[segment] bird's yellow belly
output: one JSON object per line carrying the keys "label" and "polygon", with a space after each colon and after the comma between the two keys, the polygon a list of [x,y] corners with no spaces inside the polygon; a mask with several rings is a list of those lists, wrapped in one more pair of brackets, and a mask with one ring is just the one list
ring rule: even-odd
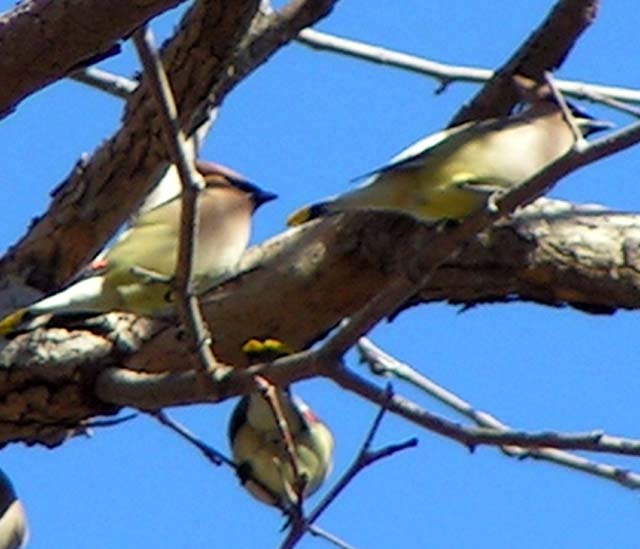
{"label": "bird's yellow belly", "polygon": [[153,316],[163,315],[163,312],[173,310],[175,299],[173,292],[168,284],[153,282],[137,282],[130,285],[123,285],[118,287],[117,291],[122,301],[126,306],[126,310],[133,312],[140,315]]}
{"label": "bird's yellow belly", "polygon": [[420,202],[420,217],[429,220],[437,220],[446,219],[459,220],[479,210],[484,206],[489,195],[484,193],[479,192],[450,185],[446,188],[438,187],[433,188]]}

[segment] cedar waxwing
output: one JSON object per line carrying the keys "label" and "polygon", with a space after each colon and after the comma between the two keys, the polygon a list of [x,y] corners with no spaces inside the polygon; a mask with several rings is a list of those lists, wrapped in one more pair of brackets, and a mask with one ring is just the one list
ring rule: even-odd
{"label": "cedar waxwing", "polygon": [[[459,220],[482,208],[494,192],[508,189],[525,181],[550,163],[567,153],[575,143],[575,137],[559,105],[550,99],[538,97],[525,111],[503,118],[468,122],[421,139],[394,157],[388,165],[369,174],[370,178],[360,187],[337,197],[299,209],[288,218],[288,225],[295,226],[315,218],[344,211],[364,209],[394,211],[408,214],[422,221]],[[593,119],[570,104],[578,128],[584,136],[599,130],[612,127],[610,123]]]}
{"label": "cedar waxwing", "polygon": [[[271,408],[261,393],[255,392],[243,397],[234,410],[230,419],[228,434],[234,460],[238,467],[238,475],[242,483],[253,496],[265,503],[287,509],[297,502],[294,476],[290,454],[286,452],[285,444]],[[321,485],[331,471],[334,441],[330,430],[320,421],[303,401],[290,393],[289,389],[277,388],[276,395],[293,441],[298,471],[304,479],[304,497],[313,494]],[[251,340],[242,348],[253,363],[269,361],[290,353],[286,346],[277,340],[268,339],[263,342]]]}
{"label": "cedar waxwing", "polygon": [[[21,322],[45,313],[99,313],[118,310],[153,316],[162,315],[172,310],[170,286],[151,277],[170,279],[175,274],[180,228],[181,196],[179,195],[142,213],[108,250],[99,256],[89,267],[85,277],[60,292],[45,298],[0,320],[0,335],[13,331]],[[234,267],[248,244],[253,213],[260,205],[276,198],[274,194],[263,191],[229,168],[209,162],[197,161],[196,166],[206,185],[200,195],[197,247],[194,259],[193,275],[197,292],[203,292]],[[144,272],[151,273],[146,278]]]}
{"label": "cedar waxwing", "polygon": [[28,539],[28,528],[25,510],[17,496],[10,480],[4,472],[0,469],[0,549],[18,549],[25,546]]}

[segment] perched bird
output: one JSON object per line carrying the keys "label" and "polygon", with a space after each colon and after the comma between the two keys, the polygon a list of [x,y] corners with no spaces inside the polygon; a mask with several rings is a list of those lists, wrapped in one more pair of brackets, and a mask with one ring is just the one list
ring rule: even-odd
{"label": "perched bird", "polygon": [[[518,185],[570,150],[576,140],[560,106],[548,96],[538,96],[532,101],[530,92],[528,109],[508,117],[469,122],[423,138],[403,151],[391,160],[390,164],[369,174],[370,178],[360,187],[337,197],[302,208],[292,214],[287,221],[290,226],[296,226],[314,218],[351,210],[381,210],[401,212],[412,216],[421,221],[459,220],[483,207],[492,193]],[[575,121],[583,136],[613,126],[607,122],[595,120],[571,105]]]}
{"label": "perched bird", "polygon": [[[21,323],[36,316],[48,313],[99,313],[117,310],[152,316],[162,315],[172,310],[172,297],[168,281],[175,274],[180,228],[181,196],[178,195],[138,216],[109,249],[98,257],[89,267],[83,278],[61,291],[13,313],[0,321],[0,335],[11,332]],[[234,266],[248,245],[253,212],[261,205],[277,197],[273,194],[262,190],[228,168],[211,162],[197,161],[196,166],[206,185],[200,196],[197,242],[193,273],[196,291],[204,291]]]}
{"label": "perched bird", "polygon": [[[270,406],[261,393],[255,392],[243,397],[234,410],[230,419],[228,434],[234,460],[238,467],[238,475],[242,483],[254,497],[268,504],[286,509],[297,503],[296,481],[290,457]],[[291,394],[289,389],[277,388],[276,395],[293,441],[294,452],[298,471],[304,480],[304,497],[313,494],[321,485],[331,471],[334,441],[330,431],[301,399]],[[276,340],[268,339],[263,342],[251,340],[242,348],[254,363],[273,360],[290,352],[285,345]]]}
{"label": "perched bird", "polygon": [[0,470],[0,549],[18,549],[25,546],[28,539],[28,528],[25,510],[17,496],[10,480],[4,471]]}

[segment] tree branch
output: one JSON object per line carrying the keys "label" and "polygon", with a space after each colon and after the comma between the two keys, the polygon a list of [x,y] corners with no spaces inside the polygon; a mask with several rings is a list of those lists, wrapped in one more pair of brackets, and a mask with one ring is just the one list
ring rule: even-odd
{"label": "tree branch", "polygon": [[208,375],[213,375],[218,365],[210,346],[211,338],[201,312],[198,298],[195,293],[192,280],[193,260],[196,252],[199,223],[199,194],[205,184],[197,173],[193,161],[189,156],[186,138],[179,126],[177,109],[166,73],[156,52],[151,33],[145,25],[134,33],[134,42],[150,82],[151,92],[160,116],[161,126],[171,161],[177,168],[182,187],[180,229],[175,279],[178,312],[187,333],[192,347],[195,351],[204,370]]}
{"label": "tree branch", "polygon": [[3,84],[0,88],[0,118],[11,113],[23,99],[45,86],[66,76],[78,66],[91,64],[103,58],[120,53],[119,42],[144,22],[161,13],[180,4],[183,0],[144,0],[103,2],[99,0],[73,0],[62,2],[41,2],[33,0],[22,2],[11,11],[0,15],[0,80]]}
{"label": "tree branch", "polygon": [[[418,425],[465,445],[472,451],[479,445],[502,446],[517,446],[523,448],[553,448],[569,450],[584,450],[601,453],[640,456],[640,440],[611,436],[599,431],[594,431],[583,433],[560,433],[548,432],[530,433],[518,431],[502,431],[490,428],[477,428],[460,425],[423,409],[415,403],[395,394],[387,406],[389,410]],[[381,405],[385,400],[384,391],[363,378],[344,368],[334,368],[327,376],[343,388],[360,395],[368,401]]]}
{"label": "tree branch", "polygon": [[[441,63],[428,59],[360,41],[345,38],[308,28],[301,31],[295,41],[314,49],[348,56],[385,66],[393,67],[431,77],[440,83],[436,93],[442,93],[451,83],[460,82],[485,83],[493,78],[496,74],[493,70],[475,67]],[[555,82],[562,93],[573,97],[603,103],[637,116],[639,111],[635,109],[631,110],[626,103],[640,104],[640,90],[620,87],[601,85],[578,81],[557,79]]]}
{"label": "tree branch", "polygon": [[[291,549],[296,546],[310,526],[312,527],[322,514],[329,507],[360,472],[377,461],[391,456],[398,452],[417,446],[417,439],[412,439],[400,444],[389,445],[375,451],[371,450],[372,443],[387,409],[386,403],[381,405],[380,409],[373,422],[357,455],[349,467],[318,505],[313,509],[307,518],[301,516],[298,521],[292,523],[290,531],[281,545],[281,549]],[[393,395],[389,386],[387,392],[388,400]]]}
{"label": "tree branch", "polygon": [[[478,410],[458,396],[417,371],[407,364],[401,362],[386,353],[366,338],[362,338],[358,343],[358,349],[361,355],[361,360],[368,363],[370,369],[374,374],[382,376],[393,376],[403,380],[420,389],[457,412],[473,420],[478,426],[490,428],[502,431],[512,431],[511,427],[499,420],[489,413]],[[550,462],[613,481],[627,488],[640,489],[640,474],[607,464],[592,461],[575,454],[560,450],[545,448],[530,448],[526,450],[516,447],[505,446],[501,448],[505,455],[519,459],[532,458]]]}
{"label": "tree branch", "polygon": [[[430,229],[402,216],[367,214],[331,218],[281,235],[247,253],[242,263],[246,271],[207,294],[204,312],[215,336],[214,352],[222,361],[239,366],[245,364],[240,347],[250,337],[277,337],[296,349],[305,348],[331,330],[343,317],[351,316],[393,280],[408,273],[417,281],[434,258],[423,247],[425,240],[443,238]],[[214,393],[198,392],[193,379],[180,371],[194,366],[179,340],[179,333],[164,324],[119,313],[74,325],[63,319],[53,319],[68,329],[47,329],[15,338],[0,356],[1,363],[10,367],[11,375],[0,376],[0,440],[51,441],[52,425],[67,424],[129,404],[143,408],[217,400],[252,390],[252,384],[239,378],[219,384]],[[501,224],[466,245],[465,253],[444,262],[414,299],[475,303],[490,300],[509,300],[517,293],[523,298],[556,305],[569,303],[586,308],[640,307],[639,291],[640,257],[636,250],[640,235],[637,218],[585,208],[577,209],[546,200],[543,210],[527,209],[509,223]],[[120,384],[116,391],[114,368],[123,366],[131,370],[166,373],[139,383]],[[279,383],[321,374],[320,364],[296,362],[294,370],[282,371]],[[245,47],[263,44],[274,50],[280,45],[271,25],[261,35],[255,21]],[[33,257],[42,257],[35,274],[57,254],[30,255],[21,246],[16,254],[24,260],[23,269],[33,264]],[[43,415],[41,402],[43,393],[46,399],[66,404],[48,407]],[[280,25],[282,14],[276,17],[261,15],[255,19]],[[0,268],[0,274],[21,264],[7,258]],[[245,71],[250,59],[261,57],[233,57]],[[588,224],[590,231],[581,231],[578,241],[574,232],[580,223]],[[305,20],[306,11],[294,11],[296,24]],[[88,191],[87,205],[103,194]],[[98,398],[89,390],[99,377]],[[405,269],[417,255],[421,258],[412,269]],[[149,375],[124,371],[122,377]],[[74,215],[86,211],[75,202]],[[611,242],[611,249],[603,249],[602,241]],[[43,237],[38,245],[51,244]],[[504,277],[496,270],[503,265]],[[65,264],[67,269],[78,257]],[[407,244],[398,248],[399,239]]]}
{"label": "tree branch", "polygon": [[482,119],[507,115],[520,98],[512,79],[515,74],[525,75],[535,81],[542,81],[545,72],[554,70],[561,65],[581,35],[594,20],[599,6],[599,0],[558,0],[547,17],[501,68],[496,71],[494,76],[476,95],[471,101],[467,102],[451,121],[449,126],[454,126],[473,119]]}
{"label": "tree branch", "polygon": [[138,83],[123,76],[117,75],[92,66],[87,68],[77,70],[70,74],[71,79],[100,90],[122,99],[128,99],[138,86]]}

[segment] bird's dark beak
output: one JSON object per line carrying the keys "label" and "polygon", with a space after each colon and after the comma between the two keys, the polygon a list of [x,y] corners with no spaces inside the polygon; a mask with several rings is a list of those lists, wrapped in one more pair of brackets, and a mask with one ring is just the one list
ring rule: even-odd
{"label": "bird's dark beak", "polygon": [[585,137],[590,136],[591,134],[599,132],[605,130],[611,129],[616,127],[615,123],[605,120],[604,120],[590,118],[585,120],[581,120],[579,124],[581,127],[582,132]]}
{"label": "bird's dark beak", "polygon": [[266,203],[276,199],[278,195],[267,191],[259,190],[254,193],[254,200],[256,208]]}

